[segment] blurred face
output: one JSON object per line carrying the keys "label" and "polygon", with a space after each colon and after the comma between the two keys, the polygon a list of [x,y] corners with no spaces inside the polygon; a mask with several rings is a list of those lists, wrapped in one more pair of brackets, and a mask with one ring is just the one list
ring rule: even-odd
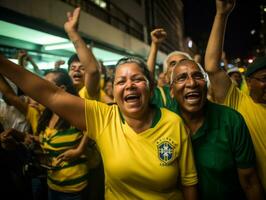
{"label": "blurred face", "polygon": [[149,82],[143,73],[142,69],[135,63],[126,63],[118,66],[116,70],[114,82],[114,92],[113,90],[114,97],[120,109],[123,114],[129,117],[139,117],[143,115],[146,111],[148,107],[149,103],[150,95],[150,87]]}
{"label": "blurred face", "polygon": [[247,83],[250,91],[250,95],[255,102],[257,103],[261,103],[266,104],[266,69],[261,69],[263,70],[260,70],[251,75],[252,76],[247,78]]}
{"label": "blurred face", "polygon": [[105,86],[105,92],[109,97],[113,98],[113,85],[111,81],[108,81]]}
{"label": "blurred face", "polygon": [[85,69],[81,64],[79,61],[76,61],[72,62],[69,68],[69,72],[68,73],[72,80],[73,84],[75,88],[80,89],[84,86],[85,74]]}
{"label": "blurred face", "polygon": [[170,82],[172,71],[174,67],[179,61],[183,59],[187,59],[187,57],[181,54],[176,54],[178,55],[173,55],[169,57],[167,61],[167,65],[166,78],[168,83],[170,83]]}
{"label": "blurred face", "polygon": [[207,91],[207,87],[206,82],[202,73],[198,67],[197,64],[191,61],[192,62],[187,62],[181,65],[174,68],[173,75],[173,82],[171,86],[171,94],[178,102],[183,112],[195,113],[201,111],[202,111],[204,105],[206,100]]}
{"label": "blurred face", "polygon": [[167,84],[165,76],[165,73],[160,73],[158,77],[158,86],[161,87],[162,87]]}
{"label": "blurred face", "polygon": [[234,72],[230,74],[230,78],[238,84],[236,85],[240,88],[242,82],[242,78],[241,74],[237,72]]}

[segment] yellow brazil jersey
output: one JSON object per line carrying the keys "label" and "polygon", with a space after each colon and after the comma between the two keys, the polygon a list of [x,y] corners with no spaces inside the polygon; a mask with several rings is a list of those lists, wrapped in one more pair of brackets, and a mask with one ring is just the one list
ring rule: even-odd
{"label": "yellow brazil jersey", "polygon": [[105,177],[105,197],[107,200],[112,199],[126,199],[130,200],[135,199],[151,200],[182,199],[182,195],[178,187],[178,183],[187,186],[195,185],[197,182],[197,176],[194,163],[190,138],[188,136],[183,123],[180,117],[168,110],[158,108],[157,112],[159,113],[158,121],[152,128],[137,134],[122,118],[117,105],[108,106],[100,102],[85,100],[86,119],[87,133],[89,137],[95,140],[101,153],[104,165]]}
{"label": "yellow brazil jersey", "polygon": [[244,118],[250,132],[251,136],[253,142],[256,155],[257,163],[257,170],[265,191],[266,191],[266,161],[265,163],[266,155],[266,125],[265,121],[266,111],[266,104],[261,104],[255,103],[250,96],[245,93],[240,91],[233,83],[229,90],[226,98],[224,104],[236,110],[241,113]]}
{"label": "yellow brazil jersey", "polygon": [[48,156],[47,162],[46,164],[51,168],[47,170],[47,181],[49,188],[50,188],[56,191],[67,192],[79,192],[87,186],[88,178],[88,171],[87,158],[84,156],[68,161],[63,161],[62,163],[58,164],[56,157],[65,151],[76,147],[79,143],[83,135],[80,131],[74,128],[70,128],[66,130],[59,131],[55,129],[47,127],[44,132],[40,133],[40,142],[41,146],[44,151]]}
{"label": "yellow brazil jersey", "polygon": [[[86,88],[84,85],[84,87],[80,89],[79,94],[80,97],[86,99],[93,99],[88,93]],[[99,93],[98,97],[95,97],[97,98],[93,100],[97,100],[103,102],[103,99],[106,94],[105,93],[102,89],[101,89]]]}
{"label": "yellow brazil jersey", "polygon": [[39,111],[35,108],[31,106],[28,106],[27,114],[26,117],[30,124],[32,129],[33,135],[38,135],[37,131],[38,121],[41,114],[40,111]]}

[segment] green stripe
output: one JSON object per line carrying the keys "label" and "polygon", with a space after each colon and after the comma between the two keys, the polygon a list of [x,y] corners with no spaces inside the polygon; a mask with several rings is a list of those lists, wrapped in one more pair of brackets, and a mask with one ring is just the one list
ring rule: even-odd
{"label": "green stripe", "polygon": [[53,151],[55,150],[48,150],[48,153],[50,157],[57,157],[58,156],[67,150],[69,149],[66,149],[62,150],[58,151],[60,150]]}
{"label": "green stripe", "polygon": [[78,159],[73,161],[66,165],[62,166],[56,166],[51,169],[53,170],[59,170],[72,167],[77,165],[82,164],[87,162],[87,158],[80,158]]}
{"label": "green stripe", "polygon": [[55,137],[62,136],[70,135],[78,133],[81,133],[80,130],[79,130],[75,128],[71,128],[66,130],[61,131],[57,131],[50,139],[49,137],[49,141],[53,138]]}
{"label": "green stripe", "polygon": [[65,142],[57,143],[53,143],[47,142],[48,145],[55,148],[64,147],[73,147],[80,143],[80,141],[81,139],[78,140],[70,142]]}
{"label": "green stripe", "polygon": [[160,108],[159,108],[155,106],[155,115],[154,115],[152,123],[151,128],[154,128],[159,121],[161,117],[161,112]]}
{"label": "green stripe", "polygon": [[59,181],[52,179],[49,175],[47,178],[54,184],[60,186],[65,186],[74,185],[82,182],[87,180],[88,178],[88,173],[80,177],[74,179],[63,181]]}

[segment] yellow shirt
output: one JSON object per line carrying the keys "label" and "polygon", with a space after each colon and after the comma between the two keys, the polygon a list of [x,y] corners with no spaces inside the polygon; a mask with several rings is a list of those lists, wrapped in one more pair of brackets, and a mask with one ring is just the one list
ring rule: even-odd
{"label": "yellow shirt", "polygon": [[151,128],[140,133],[136,133],[122,118],[117,105],[108,106],[100,102],[85,100],[85,105],[87,133],[89,137],[96,141],[103,159],[105,175],[105,199],[109,200],[117,199],[130,200],[134,199],[151,200],[182,199],[182,195],[178,187],[178,183],[187,186],[195,185],[197,182],[197,176],[193,158],[191,142],[188,136],[181,118],[172,112],[165,109],[157,110],[161,115],[158,122]]}
{"label": "yellow shirt", "polygon": [[242,81],[241,85],[240,90],[248,95],[249,95],[249,89],[247,85],[246,81],[244,77],[242,77]]}
{"label": "yellow shirt", "polygon": [[38,121],[41,114],[40,113],[37,109],[31,106],[28,106],[27,115],[26,117],[28,121],[29,121],[32,128],[33,135],[38,135],[37,131]]}
{"label": "yellow shirt", "polygon": [[81,98],[93,100],[91,99],[96,100],[103,102],[103,98],[106,94],[105,93],[102,89],[100,90],[98,98],[97,96],[96,99],[92,98],[88,93],[86,88],[85,86],[81,88],[79,92],[79,95]]}
{"label": "yellow shirt", "polygon": [[69,161],[65,161],[58,165],[56,157],[62,153],[68,150],[76,147],[80,141],[83,135],[83,133],[78,130],[74,128],[70,128],[65,130],[59,131],[55,129],[47,127],[44,132],[40,133],[40,142],[42,149],[46,152],[48,156],[48,160],[47,164],[52,168],[47,171],[47,183],[50,188],[56,191],[65,192],[79,192],[87,186],[88,180],[88,171],[87,158],[83,156],[77,158]]}
{"label": "yellow shirt", "polygon": [[265,191],[266,191],[266,134],[266,125],[265,121],[266,113],[266,104],[261,104],[255,103],[250,96],[245,93],[240,91],[233,83],[229,90],[226,98],[224,104],[236,110],[242,114],[249,129],[254,146],[257,162],[257,170]]}

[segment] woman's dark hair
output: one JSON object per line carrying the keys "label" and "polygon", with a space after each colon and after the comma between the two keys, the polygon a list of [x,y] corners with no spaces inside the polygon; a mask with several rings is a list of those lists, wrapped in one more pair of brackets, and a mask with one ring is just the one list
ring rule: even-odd
{"label": "woman's dark hair", "polygon": [[150,71],[149,71],[146,63],[143,59],[136,57],[124,57],[122,58],[117,62],[115,70],[117,69],[117,67],[123,64],[128,63],[136,63],[141,69],[142,70],[144,75],[148,80],[150,84],[151,91],[153,90],[154,86],[154,81],[152,77],[151,76]]}
{"label": "woman's dark hair", "polygon": [[[73,95],[77,95],[77,92],[73,85],[72,81],[67,72],[59,69],[54,69],[46,72],[45,75],[52,73],[56,75],[55,82],[55,83],[58,87],[63,86],[65,86],[66,92],[67,92]],[[50,109],[46,108],[45,109],[39,119],[37,128],[37,132],[39,133],[45,130],[48,125],[53,113]],[[56,129],[61,130],[67,129],[71,126],[68,121],[64,120],[63,118],[59,117],[59,119],[56,125],[55,126]]]}

